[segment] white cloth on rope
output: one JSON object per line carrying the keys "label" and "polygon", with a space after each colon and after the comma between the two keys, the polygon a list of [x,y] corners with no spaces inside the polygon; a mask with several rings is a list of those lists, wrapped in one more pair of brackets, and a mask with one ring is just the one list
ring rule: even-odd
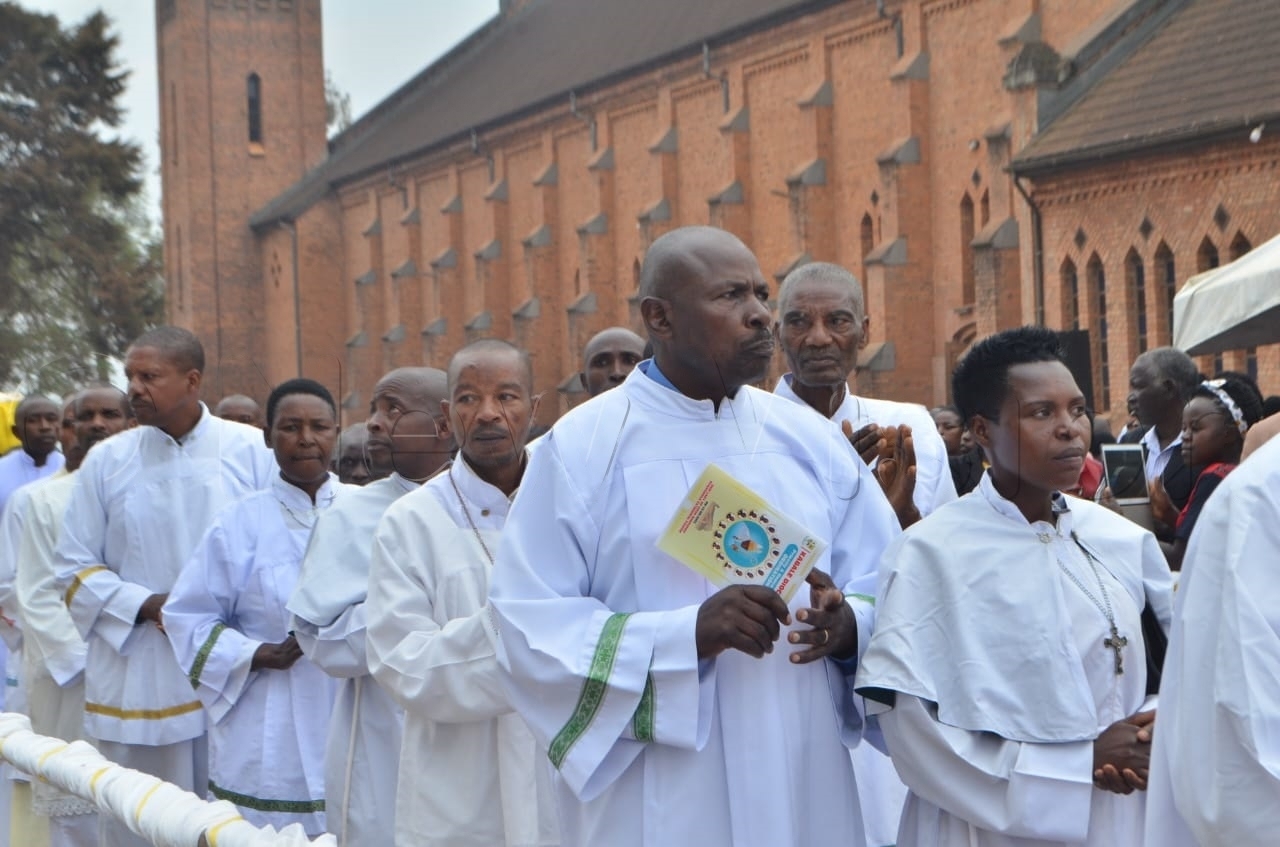
{"label": "white cloth on rope", "polygon": [[65,791],[95,803],[101,812],[115,817],[158,847],[191,847],[205,834],[210,847],[334,847],[336,840],[330,835],[308,840],[300,825],[292,825],[277,833],[271,826],[259,829],[244,821],[229,801],[207,802],[160,779],[110,763],[94,747],[83,741],[68,742],[32,733],[27,716],[0,712],[0,756],[20,770],[50,782]]}

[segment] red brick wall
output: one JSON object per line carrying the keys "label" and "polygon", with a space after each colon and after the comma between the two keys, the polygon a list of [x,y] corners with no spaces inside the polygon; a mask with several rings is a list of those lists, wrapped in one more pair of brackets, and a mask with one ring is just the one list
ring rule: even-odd
{"label": "red brick wall", "polygon": [[[163,196],[168,320],[192,328],[202,339],[207,351],[206,398],[239,391],[264,399],[275,373],[286,371],[279,360],[294,360],[294,346],[268,343],[267,296],[278,268],[260,263],[262,252],[246,222],[251,214],[295,182],[326,154],[320,0],[272,0],[252,4],[212,0],[205,2],[157,3]],[[251,148],[248,133],[247,78],[253,72],[261,78],[262,145]]]}
{"label": "red brick wall", "polygon": [[[854,0],[713,52],[710,77],[692,60],[578,99],[579,118],[558,107],[480,138],[481,157],[464,144],[405,167],[419,183],[457,181],[461,211],[454,224],[423,209],[423,243],[454,247],[458,267],[439,276],[446,287],[437,314],[423,310],[418,326],[446,316],[450,331],[422,354],[440,366],[464,339],[455,329],[487,308],[493,316],[490,333],[529,341],[541,390],[572,384],[583,344],[594,331],[614,323],[634,324],[635,265],[652,237],[677,225],[719,222],[747,239],[769,278],[801,255],[843,263],[863,276],[863,217],[871,216],[874,248],[903,235],[909,242],[906,263],[886,274],[868,273],[873,341],[893,342],[897,367],[870,380],[877,394],[926,402],[945,400],[945,366],[954,356],[950,337],[973,322],[972,310],[960,316],[958,202],[977,167],[982,173],[981,191],[1000,193],[988,203],[994,214],[1010,215],[1008,178],[985,149],[971,150],[968,142],[1011,113],[1017,101],[1000,87],[1007,49],[996,44],[1004,29],[1030,11],[1024,2],[898,3],[903,23],[903,56],[893,20],[878,18],[871,0]],[[475,253],[494,238],[501,242],[503,258],[489,272],[505,274],[513,291],[481,291]],[[927,46],[960,65],[919,78],[899,73]],[[923,161],[886,169],[876,162],[879,154],[914,136]],[[485,155],[494,158],[494,182],[506,182],[505,229],[496,230]],[[372,341],[388,328],[380,311],[364,307],[352,314],[351,335],[362,327]],[[381,177],[342,188],[343,197],[390,191]],[[742,199],[713,211],[707,201],[737,179]],[[509,314],[533,295],[539,300],[539,315],[516,326]],[[814,185],[796,183],[797,172],[821,159],[826,179]],[[545,224],[551,243],[539,251],[526,248],[521,240]],[[569,395],[543,405],[549,419],[579,398]],[[666,222],[641,217],[665,199],[671,215]],[[1017,249],[1000,264],[1002,281],[1019,267]],[[650,150],[674,128],[675,153]],[[533,179],[555,166],[555,185],[533,187]],[[363,214],[344,214],[347,228],[367,226]],[[586,223],[603,215],[604,232],[582,231]],[[1002,312],[991,324],[1018,322]],[[933,186],[946,183],[946,199]]]}
{"label": "red brick wall", "polygon": [[[1094,399],[1117,427],[1124,418],[1129,366],[1139,353],[1135,292],[1126,258],[1134,254],[1142,264],[1147,321],[1147,349],[1171,343],[1170,325],[1165,307],[1164,266],[1156,256],[1172,255],[1178,288],[1199,271],[1197,254],[1205,240],[1214,245],[1223,265],[1232,257],[1231,244],[1241,235],[1255,248],[1280,232],[1280,139],[1266,135],[1259,144],[1251,144],[1242,132],[1240,137],[1177,153],[1136,156],[1122,161],[1035,179],[1034,195],[1043,212],[1045,248],[1047,324],[1064,327],[1062,266],[1071,261],[1077,270],[1081,296],[1081,327],[1097,333],[1097,311],[1087,295],[1087,264],[1096,255],[1106,276],[1111,397]],[[1264,394],[1280,394],[1280,344],[1257,349],[1258,377]],[[1247,363],[1244,350],[1224,355],[1225,368],[1244,371]],[[1213,372],[1212,356],[1199,361],[1206,374]],[[1150,227],[1144,235],[1144,219]]]}
{"label": "red brick wall", "polygon": [[[850,0],[712,50],[708,70],[698,56],[578,95],[576,117],[564,103],[479,135],[477,154],[468,140],[342,187],[304,216],[300,244],[305,261],[304,360],[324,374],[325,361],[341,362],[344,391],[355,392],[351,418],[360,418],[374,380],[389,366],[423,362],[441,367],[468,337],[497,334],[530,347],[547,423],[582,397],[572,391],[584,341],[604,325],[635,322],[635,264],[654,237],[678,225],[717,223],[741,235],[756,252],[768,279],[799,256],[842,263],[865,279],[874,342],[893,344],[895,367],[862,375],[859,385],[882,396],[934,404],[947,400],[949,368],[975,336],[1036,318],[1030,213],[1005,169],[1036,128],[1036,93],[1003,88],[1004,71],[1030,32],[1066,55],[1085,41],[1125,0],[891,0],[880,18],[874,0]],[[1194,268],[1197,245],[1208,235],[1224,258],[1238,229],[1256,246],[1276,231],[1275,149],[1267,142],[1096,167],[1030,186],[1044,211],[1046,321],[1062,326],[1061,263],[1071,257],[1085,292],[1087,259],[1096,251],[1108,278],[1111,408],[1122,410],[1128,362],[1136,352],[1134,306],[1124,289],[1124,257],[1132,247],[1146,267],[1150,347],[1167,339],[1167,321],[1159,314],[1154,253],[1163,240],[1173,253],[1180,281]],[[192,243],[193,214],[210,206],[198,188],[166,202],[166,230],[172,256],[171,291],[182,278],[190,289],[170,305],[192,325],[207,326],[211,300],[185,269],[247,262],[270,303],[272,340],[261,352],[273,379],[295,369],[290,299],[272,294],[283,234],[262,232],[256,252],[237,242],[252,203],[237,208],[212,249],[204,226]],[[274,168],[276,153],[247,164],[239,139],[228,139],[225,187],[234,187],[247,167]],[[1280,354],[1271,349],[1259,355],[1264,387],[1280,391]],[[975,250],[965,244],[960,202],[967,196],[974,207]],[[192,17],[190,25],[243,36],[243,28]],[[229,368],[257,342],[248,337],[224,353]],[[412,259],[418,275],[392,279],[391,272]],[[487,310],[492,324],[467,333],[463,328]],[[167,62],[197,77],[203,61]],[[1225,229],[1212,221],[1220,202],[1231,216]],[[192,123],[193,141],[209,137],[208,124]],[[397,324],[404,327],[402,343],[382,339]],[[1146,214],[1155,228],[1147,239],[1136,230]],[[261,203],[297,177],[283,174]],[[1084,248],[1073,245],[1077,227],[1088,234]],[[495,242],[496,254],[484,260],[476,254]],[[227,89],[240,97],[239,69]],[[742,192],[720,197],[736,180]],[[1084,326],[1094,319],[1082,298]],[[239,133],[239,116],[223,122]]]}

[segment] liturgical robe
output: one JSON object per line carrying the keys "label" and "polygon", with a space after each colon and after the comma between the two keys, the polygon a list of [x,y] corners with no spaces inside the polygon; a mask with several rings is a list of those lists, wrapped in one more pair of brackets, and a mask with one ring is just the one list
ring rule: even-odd
{"label": "liturgical robe", "polygon": [[559,843],[550,768],[524,721],[513,710],[503,686],[495,648],[497,635],[486,600],[492,561],[509,508],[508,498],[497,488],[481,479],[461,456],[450,468],[389,508],[375,536],[370,578],[368,648],[373,677],[406,709],[396,813],[396,847],[548,847]]}
{"label": "liturgical robe", "polygon": [[[829,423],[776,396],[745,386],[718,404],[690,399],[663,382],[651,359],[631,373],[624,384],[561,417],[531,460],[504,531],[491,588],[511,697],[556,766],[563,844],[623,847],[694,844],[704,847],[799,847],[824,841],[853,846],[864,839],[848,746],[858,743],[863,726],[844,667],[828,659],[800,666],[790,662],[786,625],[772,652],[759,659],[732,650],[700,662],[694,630],[700,605],[718,590],[713,584],[655,548],[657,540],[704,467],[713,462],[831,546],[816,562],[845,590],[857,621],[860,650],[872,629],[877,561],[898,527],[891,509],[871,474]],[[803,585],[790,603],[793,613],[810,602]]]}
{"label": "liturgical robe", "polygon": [[393,473],[390,477],[347,491],[318,521],[305,554],[299,583],[288,605],[296,637],[308,658],[339,682],[329,728],[325,764],[326,820],[340,847],[391,847],[394,841],[395,799],[404,712],[370,676],[366,655],[366,600],[374,531],[389,506],[420,485]]}
{"label": "liturgical robe", "polygon": [[325,832],[323,757],[334,686],[331,679],[304,656],[287,669],[251,669],[252,658],[261,644],[283,642],[290,630],[285,605],[295,587],[304,551],[318,513],[329,507],[344,487],[333,475],[316,493],[314,506],[306,492],[277,476],[266,490],[249,495],[220,514],[185,567],[164,607],[165,628],[179,662],[209,715],[209,796],[231,801],[251,824],[279,828],[300,822],[310,837]]}
{"label": "liturgical robe", "polygon": [[1161,688],[1149,789],[1146,847],[1229,847],[1276,843],[1280,829],[1280,636],[1280,584],[1276,576],[1280,552],[1280,439],[1271,439],[1233,471],[1209,500],[1191,537],[1182,568],[1173,625]]}
{"label": "liturgical robe", "polygon": [[[905,426],[911,427],[917,474],[912,500],[920,516],[927,516],[939,507],[956,499],[956,491],[945,445],[928,410],[918,404],[862,397],[845,390],[842,402],[830,419],[838,429],[847,420],[854,431],[872,423],[882,426]],[[870,744],[860,744],[852,752],[859,795],[867,836],[867,847],[883,847],[894,844],[907,791],[888,757]],[[784,374],[775,387],[775,393],[807,408],[808,404],[796,394],[792,386],[793,375]]]}
{"label": "liturgical robe", "polygon": [[[857,675],[857,685],[878,717],[892,759],[909,790],[897,843],[901,847],[1104,847],[1141,844],[1144,794],[1117,795],[1093,787],[1093,740],[1110,725],[1147,707],[1145,654],[1140,616],[1148,601],[1162,626],[1168,628],[1171,578],[1153,535],[1099,505],[1055,495],[1056,523],[1028,523],[1015,506],[996,491],[988,474],[974,493],[949,504],[911,528],[886,552],[876,631]],[[1078,585],[1112,608],[1117,632],[1128,640],[1120,653],[1124,673],[1116,673],[1116,652],[1105,643],[1112,633],[1106,616]]]}
{"label": "liturgical robe", "polygon": [[59,452],[49,453],[43,466],[37,466],[34,459],[20,446],[0,458],[0,641],[0,657],[6,664],[6,685],[0,688],[0,707],[25,712],[25,699],[18,690],[17,680],[20,673],[22,639],[18,612],[14,606],[15,597],[13,589],[17,550],[20,543],[27,491],[10,510],[7,506],[16,492],[34,483],[47,480],[61,471],[65,463],[65,457]]}
{"label": "liturgical robe", "polygon": [[88,645],[86,680],[86,728],[90,737],[128,745],[164,746],[202,737],[206,728],[203,711],[163,632],[152,624],[135,625],[139,609],[151,594],[169,592],[181,569],[220,510],[249,493],[264,488],[277,473],[273,454],[264,446],[261,430],[214,417],[202,403],[196,427],[179,441],[154,426],[142,426],[115,435],[90,450],[77,474],[58,546],[58,580],[73,619]]}
{"label": "liturgical robe", "polygon": [[59,452],[55,451],[47,455],[44,466],[37,466],[34,459],[22,448],[17,448],[0,457],[0,511],[4,508],[8,500],[16,490],[33,482],[49,478],[62,469],[65,463],[65,457]]}
{"label": "liturgical robe", "polygon": [[[69,614],[56,585],[54,553],[63,518],[75,484],[73,475],[62,475],[31,491],[16,575],[16,592],[20,605],[24,636],[23,680],[29,698],[32,729],[38,733],[70,741],[84,738],[84,672],[87,649]],[[52,817],[96,815],[96,806],[57,789],[41,780],[32,783],[34,812]]]}
{"label": "liturgical robe", "polygon": [[[957,498],[945,445],[928,410],[921,405],[859,396],[846,391],[840,406],[829,420],[839,428],[847,420],[855,431],[873,422],[881,427],[906,425],[911,428],[917,466],[917,476],[912,500],[921,516],[927,516],[941,506]],[[808,406],[795,392],[791,385],[792,375],[786,374],[780,378],[775,388],[775,393],[798,404]]]}

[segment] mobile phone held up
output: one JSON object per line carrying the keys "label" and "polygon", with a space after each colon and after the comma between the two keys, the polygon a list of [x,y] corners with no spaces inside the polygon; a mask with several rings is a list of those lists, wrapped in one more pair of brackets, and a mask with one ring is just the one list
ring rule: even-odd
{"label": "mobile phone held up", "polygon": [[1145,457],[1142,444],[1104,444],[1102,448],[1102,458],[1106,481],[1118,505],[1124,506],[1150,503],[1150,498],[1145,469]]}

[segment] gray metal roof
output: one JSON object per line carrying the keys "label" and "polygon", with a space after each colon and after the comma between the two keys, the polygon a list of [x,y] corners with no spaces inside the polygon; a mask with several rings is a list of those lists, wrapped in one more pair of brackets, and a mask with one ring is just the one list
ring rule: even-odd
{"label": "gray metal roof", "polygon": [[[414,157],[562,99],[567,111],[570,92],[584,92],[682,55],[695,56],[707,41],[713,47],[755,30],[841,0],[533,0],[510,14],[496,16],[438,61],[432,64],[332,142],[328,158],[250,219],[253,226],[296,217],[338,184]],[[872,0],[843,0],[853,6],[872,8]]]}
{"label": "gray metal roof", "polygon": [[1134,51],[1040,133],[1015,158],[1012,169],[1021,173],[1045,172],[1155,147],[1198,141],[1238,131],[1242,142],[1253,126],[1280,115],[1280,3],[1275,0],[1190,0]]}

